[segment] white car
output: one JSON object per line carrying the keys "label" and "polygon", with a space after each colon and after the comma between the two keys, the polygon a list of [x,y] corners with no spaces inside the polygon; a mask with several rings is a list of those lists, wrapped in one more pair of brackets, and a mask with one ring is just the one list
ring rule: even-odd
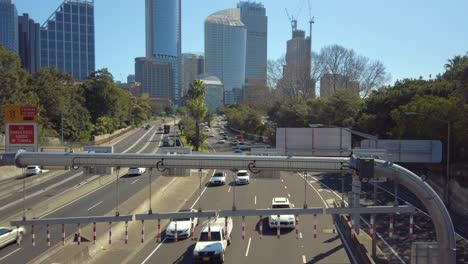
{"label": "white car", "polygon": [[[192,229],[192,220],[193,222],[194,229],[198,222],[198,218],[194,217],[195,218],[186,217],[188,218],[172,219],[165,231],[165,234],[168,239],[173,239],[175,238],[176,230],[177,232],[177,237],[178,239],[182,238],[186,238],[190,237]],[[196,212],[196,210],[192,209],[188,209],[184,210],[181,210],[181,212]],[[176,226],[177,223],[177,228]]]}
{"label": "white car", "polygon": [[218,218],[210,223],[210,231],[207,224],[204,226],[199,234],[198,239],[193,251],[193,259],[192,263],[199,263],[203,262],[216,263],[224,263],[226,250],[231,243],[231,235],[233,227],[233,222],[231,217],[228,217],[227,224],[227,229],[225,226],[225,218]]}
{"label": "white car", "polygon": [[129,168],[128,172],[128,176],[129,175],[139,176],[146,172],[146,168],[142,168],[132,167],[133,168]]}
{"label": "white car", "polygon": [[40,167],[36,165],[31,165],[26,168],[26,176],[38,175],[38,174],[42,173],[42,171]]}
{"label": "white car", "polygon": [[224,139],[219,139],[218,144],[225,144],[226,142],[226,140]]}
{"label": "white car", "polygon": [[215,172],[215,174],[213,176],[210,181],[210,185],[224,185],[226,182],[226,173],[223,171],[218,171],[220,172]]}
{"label": "white car", "polygon": [[[273,215],[269,216],[269,225],[270,229],[276,229],[279,221],[279,224],[280,228],[295,228],[295,216],[293,215]],[[272,209],[279,209],[292,208],[288,199],[284,197],[276,197],[272,199]]]}
{"label": "white car", "polygon": [[236,172],[235,183],[239,185],[242,184],[249,184],[250,180],[250,174],[246,171],[248,170],[240,170]]}
{"label": "white car", "polygon": [[26,231],[24,227],[15,228],[17,227],[0,227],[0,248],[2,248],[7,245],[14,242],[18,239],[22,239],[23,235],[27,232]]}

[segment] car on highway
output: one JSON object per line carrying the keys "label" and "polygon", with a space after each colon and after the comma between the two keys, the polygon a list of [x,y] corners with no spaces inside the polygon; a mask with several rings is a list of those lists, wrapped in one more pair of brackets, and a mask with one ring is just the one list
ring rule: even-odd
{"label": "car on highway", "polygon": [[226,173],[223,171],[217,171],[219,172],[215,172],[215,173],[211,179],[210,181],[210,185],[225,185],[226,183]]}
{"label": "car on highway", "polygon": [[206,262],[213,263],[224,263],[225,259],[225,255],[227,247],[231,244],[231,235],[233,227],[233,222],[231,217],[228,217],[225,224],[225,218],[218,218],[214,221],[210,222],[210,225],[206,224],[202,229],[198,237],[198,240],[193,251],[193,263],[202,263]]}
{"label": "car on highway", "polygon": [[[293,215],[271,215],[270,214],[268,223],[270,228],[271,229],[275,229],[279,226],[281,228],[295,228],[295,216]],[[272,209],[280,209],[291,208],[290,202],[289,202],[288,198],[284,197],[274,197],[272,200]]]}
{"label": "car on highway", "polygon": [[128,173],[129,176],[139,176],[146,172],[146,168],[142,168],[132,167],[133,168],[129,168]]}
{"label": "car on highway", "polygon": [[245,184],[249,184],[250,180],[250,175],[247,170],[240,170],[236,172],[235,181],[236,184],[238,185]]}
{"label": "car on highway", "polygon": [[24,227],[15,228],[17,227],[0,227],[0,248],[2,248],[10,244],[11,243],[15,242],[19,239],[21,240],[26,231]]}
{"label": "car on highway", "polygon": [[225,139],[219,139],[218,142],[218,144],[225,144],[226,143]]}
{"label": "car on highway", "polygon": [[157,134],[163,134],[164,132],[164,131],[163,127],[159,127],[157,131]]}
{"label": "car on highway", "polygon": [[232,151],[235,153],[242,153],[243,151],[241,149],[237,148]]}
{"label": "car on highway", "polygon": [[[198,218],[194,217],[193,218],[189,217],[185,217],[183,218],[171,219],[171,221],[165,231],[165,234],[168,239],[173,239],[177,238],[178,239],[191,237],[192,229],[193,228],[198,225]],[[196,212],[196,210],[192,209],[185,209],[180,211],[181,212]]]}
{"label": "car on highway", "polygon": [[26,176],[38,175],[38,174],[42,173],[42,171],[40,167],[41,166],[33,165],[29,165],[28,167],[27,165],[26,172]]}
{"label": "car on highway", "polygon": [[229,139],[227,135],[224,135],[223,138],[224,140],[228,140]]}
{"label": "car on highway", "polygon": [[210,137],[215,137],[215,134],[214,133],[210,133],[209,136]]}

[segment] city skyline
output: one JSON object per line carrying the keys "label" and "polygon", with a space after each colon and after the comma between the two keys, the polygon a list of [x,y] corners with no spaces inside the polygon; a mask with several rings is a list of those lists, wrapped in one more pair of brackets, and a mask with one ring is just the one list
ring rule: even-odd
{"label": "city skyline", "polygon": [[[434,76],[443,71],[443,66],[447,60],[455,55],[466,53],[467,34],[463,34],[463,10],[468,9],[468,3],[458,0],[441,3],[434,1],[413,1],[409,3],[401,0],[388,3],[377,3],[367,0],[358,4],[329,1],[322,3],[312,1],[312,14],[317,18],[314,27],[312,50],[317,51],[325,45],[338,44],[371,58],[381,60],[393,76],[392,81],[408,77],[413,78]],[[109,68],[117,80],[125,80],[127,75],[133,73],[134,58],[143,55],[145,51],[144,28],[144,15],[134,16],[128,14],[144,14],[144,2],[130,3],[116,3],[104,0],[95,3],[96,7],[96,68]],[[227,1],[208,1],[202,5],[188,1],[182,1],[182,51],[198,53],[203,50],[203,19],[215,11],[235,6],[239,1]],[[285,44],[290,32],[290,25],[284,10],[286,6],[292,14],[297,14],[302,1],[294,1],[286,4],[271,0],[260,1],[267,8],[268,27],[276,29],[269,34],[268,43],[268,59],[275,59],[286,52]],[[44,22],[61,1],[55,0],[36,2],[25,0],[14,0],[19,14],[29,13],[31,18],[40,23]],[[307,3],[298,16],[299,28],[306,29],[308,16]],[[435,24],[433,18],[441,18]]]}

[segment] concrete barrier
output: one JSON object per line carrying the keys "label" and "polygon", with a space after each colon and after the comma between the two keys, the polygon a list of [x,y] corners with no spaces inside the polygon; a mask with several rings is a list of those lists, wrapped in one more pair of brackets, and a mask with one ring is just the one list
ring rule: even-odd
{"label": "concrete barrier", "polygon": [[96,136],[94,136],[94,145],[99,145],[104,143],[109,142],[114,139],[128,132],[134,128],[130,126],[125,128],[113,132],[113,133]]}

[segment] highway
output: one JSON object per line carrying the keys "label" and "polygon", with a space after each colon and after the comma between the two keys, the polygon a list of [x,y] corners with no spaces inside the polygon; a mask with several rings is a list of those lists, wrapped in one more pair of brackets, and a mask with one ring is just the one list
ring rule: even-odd
{"label": "highway", "polygon": [[[98,216],[107,214],[114,209],[116,204],[115,199],[115,179],[111,184],[101,185],[96,189],[89,191],[83,198],[74,200],[65,205],[45,214],[41,215],[41,212],[35,212],[35,215],[41,218],[47,217],[48,218],[82,216]],[[26,263],[47,250],[45,226],[37,226],[35,229],[37,243],[36,247],[32,247],[30,231],[30,227],[26,227],[28,232],[23,239],[23,244],[21,248],[11,245],[0,250],[0,263]],[[156,133],[158,126],[154,126],[149,130],[140,129],[128,137],[117,144],[114,149],[115,152],[144,153],[152,153],[156,152],[159,146],[161,135]],[[58,195],[52,199],[60,199],[59,195],[68,195],[61,190],[69,190],[84,186],[78,183],[91,179],[88,183],[100,181],[99,177],[84,174],[85,177],[79,177],[40,195],[33,199],[27,200],[27,208],[32,208],[37,204],[43,202],[56,194]],[[119,201],[124,202],[147,185],[147,181],[142,181],[137,177],[126,177],[122,172],[119,182]],[[22,203],[10,207],[2,212],[2,218],[7,218],[11,220],[13,216],[17,215],[15,219],[20,218],[17,211],[21,211]],[[61,226],[51,226],[50,232],[56,237],[51,241],[52,246],[60,241],[61,231]],[[69,233],[75,230],[75,226],[66,226],[66,229]],[[76,172],[71,171],[66,173],[59,178],[65,178]],[[157,176],[151,178],[156,181]]]}

